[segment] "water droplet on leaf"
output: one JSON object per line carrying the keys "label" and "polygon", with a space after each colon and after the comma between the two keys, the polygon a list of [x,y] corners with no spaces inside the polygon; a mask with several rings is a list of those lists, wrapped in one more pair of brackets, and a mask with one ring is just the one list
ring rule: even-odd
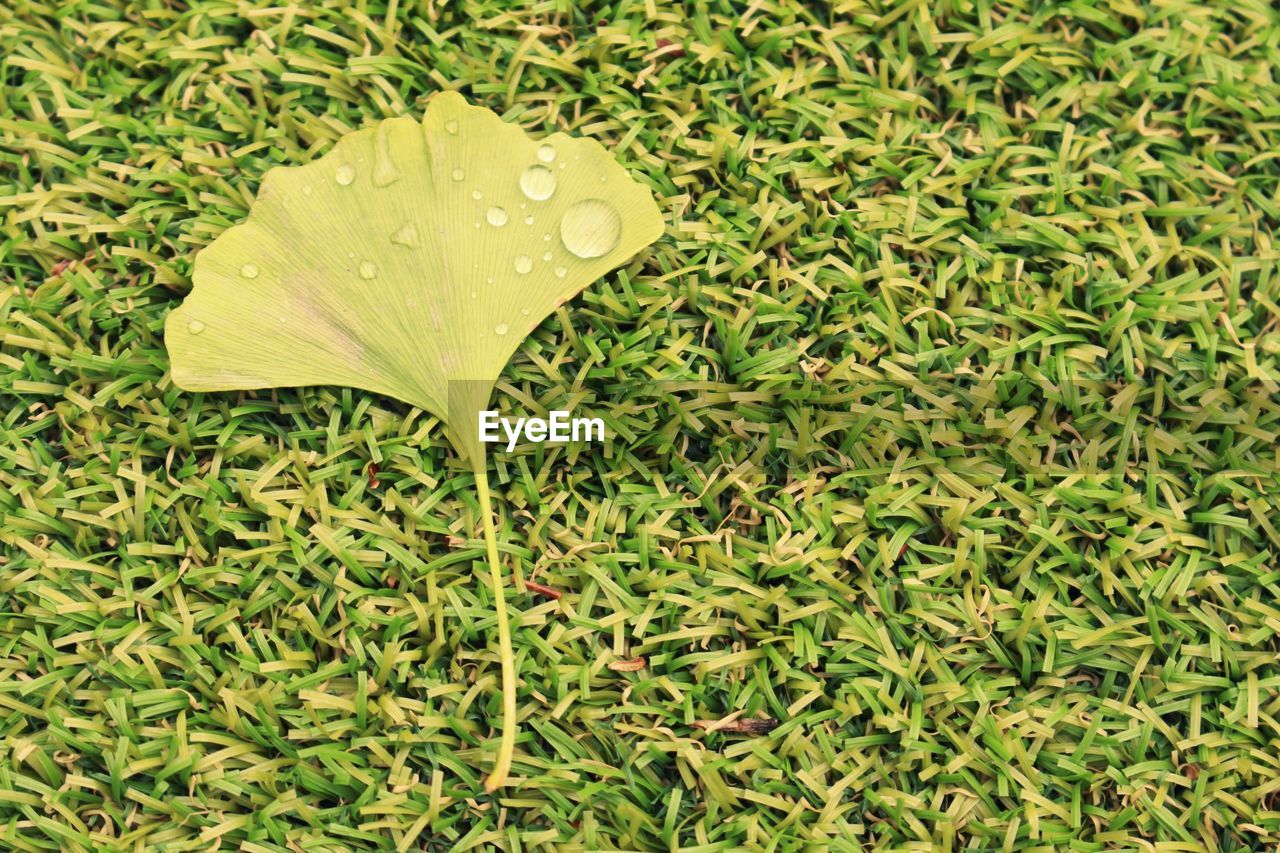
{"label": "water droplet on leaf", "polygon": [[459,127],[457,120],[450,120],[445,123],[445,130],[450,134],[457,134]]}
{"label": "water droplet on leaf", "polygon": [[462,169],[458,168],[453,170],[451,176],[454,181],[458,182],[462,181],[465,177],[465,173]]}
{"label": "water droplet on leaf", "polygon": [[550,251],[546,251],[542,257],[543,261],[548,261],[552,259],[552,254]]}
{"label": "water droplet on leaf", "polygon": [[377,127],[375,134],[375,162],[372,180],[376,187],[385,187],[396,181],[401,177],[401,173],[392,160],[390,148],[390,132],[391,124],[390,120],[383,120]]}
{"label": "water droplet on leaf", "polygon": [[517,273],[521,274],[525,274],[531,271],[533,266],[532,260],[526,255],[519,255],[515,260],[514,266]]}
{"label": "water droplet on leaf", "polygon": [[534,165],[525,169],[520,178],[520,186],[523,193],[532,200],[537,201],[546,200],[552,196],[556,188],[556,180],[554,174],[544,166]]}
{"label": "water droplet on leaf", "polygon": [[527,215],[524,220],[526,225],[532,225],[534,221],[534,217],[531,215]]}
{"label": "water droplet on leaf", "polygon": [[352,184],[355,178],[355,168],[349,164],[343,164],[336,169],[334,176],[335,180],[339,185],[346,186]]}
{"label": "water droplet on leaf", "polygon": [[495,326],[495,333],[500,336],[504,335],[508,332],[509,328],[508,324],[502,323]]}
{"label": "water droplet on leaf", "polygon": [[239,273],[242,277],[252,279],[257,277],[259,273],[259,269],[258,266],[252,263],[247,263],[241,266]]}
{"label": "water droplet on leaf", "polygon": [[483,198],[483,194],[480,191],[476,190],[472,192],[472,198],[475,200],[480,200]]}
{"label": "water droplet on leaf", "polygon": [[560,225],[560,234],[564,247],[579,258],[593,258],[603,256],[617,245],[621,230],[621,218],[617,211],[607,202],[600,199],[586,199],[571,206],[562,217]]}
{"label": "water droplet on leaf", "polygon": [[408,222],[394,233],[391,238],[392,242],[401,245],[409,247],[415,247],[419,245],[419,239],[415,223]]}
{"label": "water droplet on leaf", "polygon": [[554,271],[555,275],[560,278],[564,278],[567,273],[567,269],[563,266],[557,266]]}
{"label": "water droplet on leaf", "polygon": [[508,216],[506,212],[502,207],[494,206],[489,208],[486,214],[486,218],[490,225],[497,227],[504,226],[508,220]]}
{"label": "water droplet on leaf", "polygon": [[190,334],[197,335],[203,332],[206,327],[204,323],[198,320],[191,320],[188,324],[188,330]]}
{"label": "water droplet on leaf", "polygon": [[366,260],[360,263],[358,272],[361,278],[367,280],[375,278],[378,272],[378,268],[374,262]]}
{"label": "water droplet on leaf", "polygon": [[556,152],[553,146],[549,144],[543,144],[538,148],[537,155],[539,160],[544,163],[550,163],[554,161],[556,157]]}

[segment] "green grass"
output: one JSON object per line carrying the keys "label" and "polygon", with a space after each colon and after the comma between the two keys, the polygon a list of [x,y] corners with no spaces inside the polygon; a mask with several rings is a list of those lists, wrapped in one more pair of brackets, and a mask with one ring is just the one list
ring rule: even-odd
{"label": "green grass", "polygon": [[[102,1],[0,8],[0,745],[0,848],[26,850],[612,849],[1264,850],[1280,845],[1280,332],[1280,16],[1267,2],[1032,3],[540,3],[170,4]],[[342,133],[387,115],[413,114],[440,88],[454,88],[536,133],[556,129],[601,139],[659,197],[669,228],[657,245],[549,318],[506,369],[496,405],[514,412],[565,401],[607,420],[616,438],[601,452],[546,448],[497,455],[490,473],[511,585],[522,723],[510,788],[485,795],[500,704],[495,623],[471,475],[448,451],[438,422],[392,401],[337,388],[197,395],[173,387],[160,328],[188,289],[193,255],[244,214],[266,169],[316,158]]]}

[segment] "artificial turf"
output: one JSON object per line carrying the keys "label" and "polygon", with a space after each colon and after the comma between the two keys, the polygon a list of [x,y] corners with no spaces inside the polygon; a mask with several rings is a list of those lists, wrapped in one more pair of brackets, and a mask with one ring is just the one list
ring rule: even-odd
{"label": "artificial turf", "polygon": [[[0,7],[0,847],[19,850],[678,849],[1264,850],[1280,845],[1280,518],[1280,250],[1280,14],[1267,3],[764,2],[181,4],[104,0]],[[160,330],[189,288],[193,255],[245,215],[266,169],[314,160],[347,130],[421,109],[441,89],[455,89],[537,134],[557,130],[599,139],[657,196],[667,223],[662,239],[546,320],[507,367],[494,403],[506,412],[568,408],[605,419],[612,439],[604,448],[532,446],[494,455],[490,474],[510,581],[522,722],[510,787],[485,795],[500,701],[494,620],[472,480],[431,417],[394,401],[342,388],[195,395],[174,387]]]}

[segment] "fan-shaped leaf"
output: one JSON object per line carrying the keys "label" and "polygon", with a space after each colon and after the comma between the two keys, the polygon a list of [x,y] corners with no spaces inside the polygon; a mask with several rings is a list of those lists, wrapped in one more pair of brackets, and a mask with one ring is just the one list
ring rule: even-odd
{"label": "fan-shaped leaf", "polygon": [[[557,134],[537,142],[487,109],[470,106],[457,94],[435,96],[421,124],[399,117],[344,136],[327,155],[305,166],[270,170],[246,223],[229,229],[196,257],[193,293],[166,321],[165,336],[177,385],[190,390],[220,390],[327,384],[352,386],[396,397],[450,422],[450,381],[469,380],[454,387],[454,411],[483,409],[496,378],[525,335],[559,305],[658,237],[662,219],[649,191],[631,179],[597,142]],[[478,450],[471,425],[451,424],[455,446],[468,455]]]}
{"label": "fan-shaped leaf", "polygon": [[488,110],[469,106],[459,95],[442,94],[433,99],[421,124],[400,117],[342,137],[329,154],[308,165],[269,171],[246,223],[229,229],[196,257],[193,293],[166,319],[165,336],[176,384],[190,390],[221,390],[328,384],[352,386],[388,395],[430,411],[447,425],[453,445],[469,459],[476,477],[495,601],[503,684],[502,741],[487,788],[503,786],[512,759],[516,722],[514,662],[484,456],[475,431],[475,415],[487,404],[493,384],[518,344],[553,309],[660,236],[662,218],[649,192],[630,178],[597,142],[556,134],[538,143]]}

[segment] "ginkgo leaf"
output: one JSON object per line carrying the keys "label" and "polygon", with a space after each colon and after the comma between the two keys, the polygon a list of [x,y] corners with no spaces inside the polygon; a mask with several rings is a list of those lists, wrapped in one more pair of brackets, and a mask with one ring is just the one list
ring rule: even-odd
{"label": "ginkgo leaf", "polygon": [[597,142],[556,133],[537,142],[489,110],[468,105],[461,96],[445,92],[432,99],[422,123],[399,117],[342,137],[328,154],[309,165],[268,171],[246,223],[230,228],[196,257],[193,292],[166,320],[165,337],[177,386],[200,391],[315,385],[346,385],[388,395],[423,408],[447,422],[456,449],[468,456],[479,452],[473,425],[456,423],[456,412],[482,409],[499,374],[524,337],[554,309],[660,236],[664,224],[653,198]]}
{"label": "ginkgo leaf", "polygon": [[435,96],[420,124],[405,117],[342,136],[329,153],[311,164],[268,171],[245,223],[228,229],[196,257],[193,292],[166,318],[165,337],[177,386],[204,391],[340,384],[394,397],[433,413],[446,425],[451,443],[472,465],[481,506],[497,618],[503,686],[502,740],[487,789],[504,785],[512,758],[516,726],[515,670],[484,455],[475,427],[477,412],[486,407],[496,379],[519,344],[551,311],[660,236],[664,224],[654,199],[598,143],[557,133],[537,142],[487,109],[470,106],[458,94]]}

